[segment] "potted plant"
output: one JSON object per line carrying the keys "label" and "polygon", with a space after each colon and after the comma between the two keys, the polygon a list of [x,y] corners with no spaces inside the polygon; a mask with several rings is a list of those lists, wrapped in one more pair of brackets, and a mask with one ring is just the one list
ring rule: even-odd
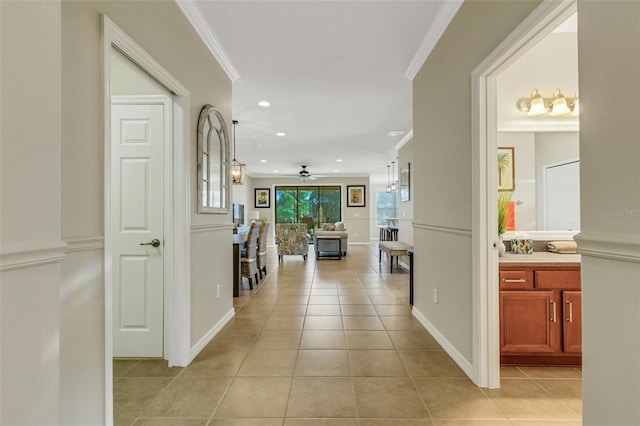
{"label": "potted plant", "polygon": [[512,191],[500,191],[498,195],[498,232],[499,238],[498,247],[499,251],[498,253],[500,257],[504,255],[506,251],[506,248],[503,241],[502,235],[506,232],[507,228],[508,211],[512,195]]}

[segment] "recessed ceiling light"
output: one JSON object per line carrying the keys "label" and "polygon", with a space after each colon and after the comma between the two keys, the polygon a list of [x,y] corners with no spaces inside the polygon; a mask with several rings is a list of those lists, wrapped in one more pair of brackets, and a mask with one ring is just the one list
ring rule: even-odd
{"label": "recessed ceiling light", "polygon": [[336,159],[337,162],[341,162],[344,160],[340,159]]}
{"label": "recessed ceiling light", "polygon": [[273,173],[279,173],[279,171],[277,170],[273,170]]}
{"label": "recessed ceiling light", "polygon": [[261,101],[259,101],[258,104],[259,106],[264,107],[269,107],[271,105],[270,102],[269,102],[265,100]]}
{"label": "recessed ceiling light", "polygon": [[407,132],[403,130],[393,130],[388,133],[388,136],[392,137],[395,136],[401,136],[405,134]]}
{"label": "recessed ceiling light", "polygon": [[275,134],[280,137],[286,136],[286,133],[282,132],[279,132]]}
{"label": "recessed ceiling light", "polygon": [[338,173],[339,171],[340,170],[336,169],[332,171],[335,173]]}
{"label": "recessed ceiling light", "polygon": [[263,163],[267,163],[267,160],[263,159],[261,159],[260,162]]}

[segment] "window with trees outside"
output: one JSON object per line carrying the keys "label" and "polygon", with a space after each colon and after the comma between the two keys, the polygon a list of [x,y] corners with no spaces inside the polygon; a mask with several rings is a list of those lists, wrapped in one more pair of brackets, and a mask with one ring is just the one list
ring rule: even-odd
{"label": "window with trees outside", "polygon": [[275,186],[275,199],[276,223],[304,223],[311,219],[314,228],[318,228],[324,223],[334,223],[341,220],[341,186]]}
{"label": "window with trees outside", "polygon": [[398,199],[397,192],[378,191],[376,194],[376,225],[385,225],[387,224],[385,219],[390,218],[398,218]]}

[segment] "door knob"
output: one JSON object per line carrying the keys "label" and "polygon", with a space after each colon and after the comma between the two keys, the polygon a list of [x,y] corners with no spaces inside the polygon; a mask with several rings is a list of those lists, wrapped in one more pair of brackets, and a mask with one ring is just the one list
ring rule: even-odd
{"label": "door knob", "polygon": [[148,245],[150,245],[155,248],[159,247],[161,244],[159,240],[158,239],[154,239],[150,242],[146,243],[140,243],[141,246]]}

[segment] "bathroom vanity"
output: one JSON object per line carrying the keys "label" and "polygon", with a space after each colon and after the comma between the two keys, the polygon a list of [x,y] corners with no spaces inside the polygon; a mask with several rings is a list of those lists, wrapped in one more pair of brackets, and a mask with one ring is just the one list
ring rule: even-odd
{"label": "bathroom vanity", "polygon": [[499,267],[500,337],[500,347],[501,365],[564,365],[581,366],[582,340],[580,254],[558,254],[546,252],[535,252],[531,254],[507,254],[500,258]]}

